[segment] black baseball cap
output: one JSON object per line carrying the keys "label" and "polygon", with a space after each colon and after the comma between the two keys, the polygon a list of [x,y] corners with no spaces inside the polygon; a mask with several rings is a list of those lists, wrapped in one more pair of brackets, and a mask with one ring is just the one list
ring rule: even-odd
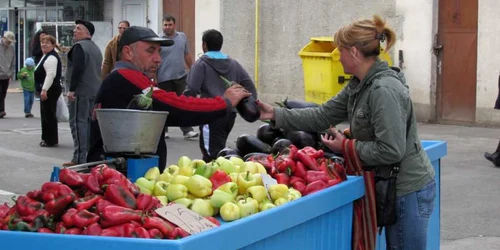
{"label": "black baseball cap", "polygon": [[154,31],[149,28],[137,26],[131,26],[124,31],[121,36],[119,43],[119,52],[124,46],[129,45],[134,43],[138,41],[156,42],[163,46],[171,46],[175,43],[173,40],[166,38],[159,37]]}
{"label": "black baseball cap", "polygon": [[77,20],[76,19],[75,24],[81,24],[85,26],[88,30],[91,36],[93,36],[94,32],[95,32],[95,28],[93,24],[91,22],[83,20]]}

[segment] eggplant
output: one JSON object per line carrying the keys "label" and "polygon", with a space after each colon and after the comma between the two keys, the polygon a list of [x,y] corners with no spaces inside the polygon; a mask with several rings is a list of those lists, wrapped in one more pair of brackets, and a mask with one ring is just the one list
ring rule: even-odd
{"label": "eggplant", "polygon": [[287,139],[289,139],[296,147],[300,149],[307,146],[316,147],[317,141],[317,137],[313,134],[308,132],[302,131],[291,131],[287,133]]}
{"label": "eggplant", "polygon": [[253,152],[255,153],[250,153],[246,154],[243,158],[244,161],[247,161],[251,159],[255,160],[258,159],[268,159],[266,158],[270,155],[269,154],[263,153]]}
{"label": "eggplant", "polygon": [[286,148],[287,148],[293,143],[288,139],[280,139],[273,144],[271,152],[274,155],[276,155],[282,151]]}
{"label": "eggplant", "polygon": [[261,153],[265,153],[269,154],[271,151],[271,146],[268,144],[262,141],[255,136],[247,134],[241,134],[236,140],[236,147],[240,153],[240,155],[245,155],[249,153],[257,152]]}
{"label": "eggplant", "polygon": [[285,107],[289,109],[301,109],[305,108],[318,107],[319,105],[315,103],[308,102],[297,100],[290,100],[286,99],[284,102]]}
{"label": "eggplant", "polygon": [[253,96],[249,96],[244,98],[237,104],[236,109],[242,118],[246,121],[252,123],[256,121],[260,118],[260,110],[256,103],[256,101],[254,97]]}
{"label": "eggplant", "polygon": [[243,159],[240,155],[230,154],[228,155],[223,156],[224,158],[228,160],[232,157],[235,157],[243,160]]}
{"label": "eggplant", "polygon": [[274,144],[274,140],[282,135],[281,131],[279,129],[275,129],[269,124],[262,124],[258,129],[256,134],[257,138],[266,143],[270,145],[272,145]]}
{"label": "eggplant", "polygon": [[223,156],[223,157],[227,155],[239,155],[239,151],[237,149],[233,149],[229,147],[226,147],[224,148],[218,152],[217,157]]}

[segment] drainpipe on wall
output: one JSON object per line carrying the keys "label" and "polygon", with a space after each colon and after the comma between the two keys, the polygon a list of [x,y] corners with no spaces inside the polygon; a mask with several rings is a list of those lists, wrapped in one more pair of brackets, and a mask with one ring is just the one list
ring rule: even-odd
{"label": "drainpipe on wall", "polygon": [[254,65],[254,79],[255,87],[258,88],[258,83],[259,83],[258,79],[259,67],[258,63],[259,57],[259,0],[255,0],[255,46]]}

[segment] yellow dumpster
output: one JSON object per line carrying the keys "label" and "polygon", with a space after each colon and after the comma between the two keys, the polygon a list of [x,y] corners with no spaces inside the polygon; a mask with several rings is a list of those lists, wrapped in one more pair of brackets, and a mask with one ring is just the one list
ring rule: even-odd
{"label": "yellow dumpster", "polygon": [[[299,55],[301,57],[302,61],[304,76],[305,101],[321,104],[329,100],[343,89],[352,77],[352,75],[346,75],[340,62],[340,52],[333,44],[333,37],[312,37],[309,43],[300,50]],[[380,55],[381,60],[387,61],[390,66],[392,66],[392,61],[389,54],[385,52],[382,47]]]}

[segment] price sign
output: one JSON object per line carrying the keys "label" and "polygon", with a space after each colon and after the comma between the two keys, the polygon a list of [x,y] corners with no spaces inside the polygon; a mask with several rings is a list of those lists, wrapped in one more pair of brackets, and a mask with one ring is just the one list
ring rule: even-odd
{"label": "price sign", "polygon": [[278,184],[279,183],[268,174],[261,173],[261,176],[263,184],[266,189],[269,200],[271,200],[271,198],[268,191],[268,188],[272,185]]}
{"label": "price sign", "polygon": [[193,211],[180,204],[173,204],[159,208],[155,211],[160,216],[176,225],[180,227],[190,234],[194,234],[198,233],[217,227],[215,224]]}

